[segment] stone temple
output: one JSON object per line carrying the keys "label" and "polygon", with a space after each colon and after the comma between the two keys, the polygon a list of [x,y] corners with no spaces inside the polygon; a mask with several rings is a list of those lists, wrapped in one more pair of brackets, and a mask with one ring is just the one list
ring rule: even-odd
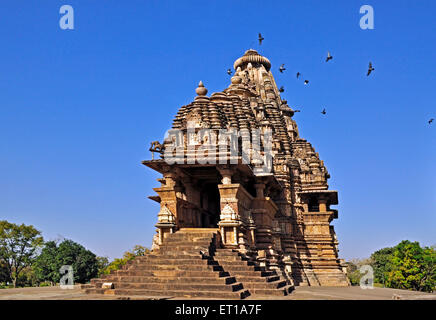
{"label": "stone temple", "polygon": [[310,143],[299,136],[297,124],[293,119],[294,112],[281,97],[271,71],[271,62],[254,50],[249,50],[233,64],[235,72],[227,89],[207,96],[207,90],[201,81],[196,91],[197,95],[193,102],[180,108],[163,143],[154,142],[150,150],[159,153],[161,158],[143,161],[144,165],[162,174],[161,186],[154,189],[157,194],[148,198],[161,203],[152,252],[131,261],[121,269],[113,272],[84,286],[89,293],[102,293],[129,296],[171,296],[238,299],[249,296],[286,295],[296,286],[349,286],[345,266],[338,256],[338,242],[331,221],[338,217],[338,212],[330,206],[338,204],[337,191],[330,190],[327,181],[331,176]]}

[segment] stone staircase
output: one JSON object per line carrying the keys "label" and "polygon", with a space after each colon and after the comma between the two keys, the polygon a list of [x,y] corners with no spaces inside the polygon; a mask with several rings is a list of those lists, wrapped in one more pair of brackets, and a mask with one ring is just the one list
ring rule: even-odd
{"label": "stone staircase", "polygon": [[[251,295],[285,295],[294,288],[275,271],[269,271],[230,249],[223,249],[217,248],[217,229],[196,229],[182,229],[170,235],[158,249],[144,256],[137,257],[129,262],[119,270],[112,271],[110,275],[105,275],[98,279],[92,279],[90,284],[81,286],[88,294],[106,294],[115,295],[121,298],[158,297],[169,297],[221,299],[243,299]],[[112,283],[111,288],[103,287],[103,283]]]}
{"label": "stone staircase", "polygon": [[279,270],[268,270],[264,267],[259,266],[256,262],[244,256],[236,250],[228,249],[216,249],[212,257],[213,261],[217,261],[219,265],[223,267],[223,270],[233,276],[238,282],[242,283],[244,288],[248,290],[251,295],[272,296],[281,296],[288,295],[295,287],[286,279],[281,275]]}

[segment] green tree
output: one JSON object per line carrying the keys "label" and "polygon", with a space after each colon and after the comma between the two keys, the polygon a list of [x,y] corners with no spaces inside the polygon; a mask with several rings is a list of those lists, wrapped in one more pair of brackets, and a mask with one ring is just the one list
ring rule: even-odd
{"label": "green tree", "polygon": [[59,268],[57,268],[56,255],[57,257],[57,243],[54,241],[45,242],[44,247],[41,252],[41,253],[36,259],[33,265],[33,269],[38,283],[48,281],[53,285],[55,281],[59,275]]}
{"label": "green tree", "polygon": [[37,283],[38,283],[34,272],[31,266],[27,266],[29,267],[24,268],[17,279],[17,286],[24,287],[29,287],[37,285]]}
{"label": "green tree", "polygon": [[124,252],[123,258],[128,259],[126,260],[131,260],[138,256],[143,256],[151,251],[147,248],[143,246],[139,245],[135,245],[132,250]]}
{"label": "green tree", "polygon": [[99,257],[99,256],[95,259],[97,259],[98,267],[98,276],[101,276],[104,272],[104,270],[108,267],[110,263],[108,257]]}
{"label": "green tree", "polygon": [[38,249],[43,245],[43,238],[40,231],[36,230],[32,225],[27,226],[23,224],[19,225],[11,223],[5,220],[0,221],[0,260],[6,264],[6,271],[15,288],[17,285],[17,280],[19,277],[21,272],[27,267],[31,266]]}
{"label": "green tree", "polygon": [[11,282],[11,280],[8,271],[7,266],[5,261],[1,260],[0,261],[0,284],[2,283]]}
{"label": "green tree", "polygon": [[64,265],[71,265],[74,273],[74,281],[78,283],[84,283],[97,276],[99,265],[96,255],[79,244],[71,240],[64,240],[58,245],[52,241],[47,242],[41,253],[37,258],[34,265],[35,274],[39,282],[48,281],[54,283],[58,283],[62,275],[60,273],[60,268]]}
{"label": "green tree", "polygon": [[431,292],[435,290],[436,282],[436,253],[434,248],[422,248],[418,242],[412,242],[405,240],[398,244],[394,249],[390,260],[391,268],[387,276],[386,285],[391,288],[406,289]]}
{"label": "green tree", "polygon": [[129,251],[124,252],[123,257],[114,259],[104,270],[103,273],[106,274],[110,274],[112,270],[117,270],[119,269],[129,261],[132,260],[138,256],[143,256],[151,251],[147,248],[143,246],[139,245],[135,245],[133,249]]}
{"label": "green tree", "polygon": [[386,283],[387,277],[392,268],[390,263],[394,249],[389,247],[378,250],[371,255],[372,265],[374,272],[374,280],[376,283],[380,283],[384,285]]}

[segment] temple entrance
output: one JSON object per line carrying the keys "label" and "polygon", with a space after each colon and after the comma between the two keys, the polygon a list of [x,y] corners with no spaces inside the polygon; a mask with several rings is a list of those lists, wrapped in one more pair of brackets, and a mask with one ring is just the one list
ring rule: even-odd
{"label": "temple entrance", "polygon": [[218,187],[218,183],[206,183],[201,190],[200,197],[200,201],[202,210],[201,217],[201,225],[198,227],[205,228],[218,228],[218,223],[220,219],[220,196]]}

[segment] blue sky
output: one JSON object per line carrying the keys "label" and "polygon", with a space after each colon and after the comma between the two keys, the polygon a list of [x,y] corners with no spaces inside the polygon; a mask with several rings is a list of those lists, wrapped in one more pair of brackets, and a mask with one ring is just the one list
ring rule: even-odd
{"label": "blue sky", "polygon": [[[1,1],[0,8],[0,219],[35,225],[48,240],[61,236],[74,240],[101,256],[117,257],[136,244],[151,245],[158,209],[157,204],[146,198],[158,184],[158,175],[141,164],[141,160],[150,159],[149,142],[162,139],[179,107],[193,100],[198,81],[202,80],[210,93],[223,90],[231,81],[225,72],[246,49],[253,48],[270,59],[276,82],[286,88],[282,98],[303,111],[295,116],[302,137],[311,142],[331,173],[330,187],[339,191],[339,219],[334,222],[340,245],[340,256],[346,259],[369,256],[372,251],[407,239],[431,246],[436,243],[436,122],[431,127],[427,122],[431,117],[436,118],[436,41],[435,2],[430,0],[412,1],[334,1],[114,1],[19,1]],[[375,12],[375,30],[361,30],[359,8],[365,4],[373,5]],[[75,16],[75,30],[61,30],[59,8],[65,4],[72,5]],[[297,70],[310,81],[309,87],[294,79]],[[369,60],[373,62],[376,71],[367,79],[366,72]],[[256,42],[259,31],[266,39],[260,48]],[[323,61],[328,50],[335,58],[327,64]],[[287,69],[282,75],[276,70],[283,62]],[[319,113],[325,106],[328,114],[324,117]]]}

